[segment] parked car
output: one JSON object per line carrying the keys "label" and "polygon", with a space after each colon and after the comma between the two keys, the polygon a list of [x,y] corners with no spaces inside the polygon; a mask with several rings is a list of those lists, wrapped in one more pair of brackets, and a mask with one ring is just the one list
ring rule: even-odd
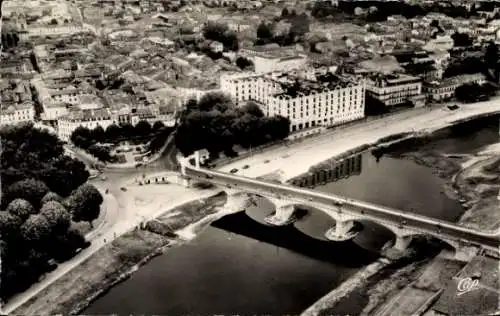
{"label": "parked car", "polygon": [[119,189],[125,192],[128,190],[124,187],[122,187]]}
{"label": "parked car", "polygon": [[450,105],[446,107],[448,108],[448,109],[452,111],[454,111],[460,108],[459,107],[458,105]]}
{"label": "parked car", "polygon": [[241,168],[244,169],[248,169],[249,167],[249,165],[245,165]]}
{"label": "parked car", "polygon": [[233,174],[239,171],[238,170],[237,168],[234,168],[230,170],[230,173],[234,173]]}

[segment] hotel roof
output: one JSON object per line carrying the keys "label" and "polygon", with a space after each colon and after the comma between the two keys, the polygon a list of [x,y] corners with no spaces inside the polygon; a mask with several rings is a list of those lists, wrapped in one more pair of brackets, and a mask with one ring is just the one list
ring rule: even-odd
{"label": "hotel roof", "polygon": [[359,84],[354,78],[342,77],[329,72],[324,74],[316,74],[316,80],[308,80],[287,75],[283,75],[275,79],[276,82],[280,83],[284,92],[274,96],[277,97],[294,98],[303,95],[309,95],[337,89],[340,89]]}

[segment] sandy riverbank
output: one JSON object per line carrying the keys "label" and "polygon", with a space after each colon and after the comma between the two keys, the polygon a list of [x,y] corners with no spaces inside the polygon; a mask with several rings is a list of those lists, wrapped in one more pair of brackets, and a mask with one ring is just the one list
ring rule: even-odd
{"label": "sandy riverbank", "polygon": [[453,199],[460,201],[466,210],[458,222],[463,225],[475,229],[485,231],[496,231],[500,229],[500,217],[498,196],[500,188],[500,143],[489,146],[475,154],[460,155],[456,155],[437,150],[426,150],[425,146],[417,151],[412,151],[390,155],[411,160],[419,164],[424,165],[433,169],[435,174],[446,181],[443,191],[446,195]]}

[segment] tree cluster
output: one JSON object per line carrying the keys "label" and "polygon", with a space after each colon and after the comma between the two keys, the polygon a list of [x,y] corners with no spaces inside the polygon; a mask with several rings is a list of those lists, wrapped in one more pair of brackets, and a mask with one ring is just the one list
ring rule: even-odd
{"label": "tree cluster", "polygon": [[458,87],[455,91],[455,97],[460,101],[466,103],[470,103],[480,101],[488,100],[491,96],[495,94],[496,90],[492,85],[488,84],[480,85],[476,83],[471,83],[469,84],[465,84]]}
{"label": "tree cluster", "polygon": [[482,73],[486,72],[486,67],[485,63],[482,58],[478,57],[467,57],[463,59],[458,59],[450,63],[444,71],[443,76],[447,78],[459,75],[467,74]]}
{"label": "tree cluster", "polygon": [[252,61],[244,57],[241,57],[241,56],[236,59],[236,64],[240,69],[244,70],[250,68],[252,68],[254,65]]}
{"label": "tree cluster", "polygon": [[[14,183],[22,180],[32,178],[44,182],[50,190],[62,196],[66,196],[79,186],[87,181],[89,174],[83,163],[64,154],[64,150],[61,142],[56,136],[45,130],[35,128],[32,123],[23,123],[15,125],[5,125],[0,128],[0,137],[2,141],[2,155],[0,172],[2,181],[2,187],[4,191]],[[4,202],[6,194],[2,194],[2,205],[5,206]]]}
{"label": "tree cluster", "polygon": [[203,35],[205,39],[207,39],[220,42],[224,45],[225,49],[232,51],[237,51],[239,47],[238,36],[237,38],[237,33],[229,29],[229,27],[225,24],[220,23],[216,22],[208,22],[203,29]]}
{"label": "tree cluster", "polygon": [[207,149],[212,157],[216,157],[222,152],[229,156],[234,155],[233,146],[240,145],[245,148],[254,147],[269,142],[286,138],[289,133],[290,123],[288,119],[282,116],[266,117],[257,104],[250,102],[239,108],[234,105],[230,98],[220,93],[212,93],[204,96],[198,101],[190,100],[186,105],[179,119],[179,125],[176,132],[175,139],[176,147],[186,156],[199,149]]}
{"label": "tree cluster", "polygon": [[15,183],[7,188],[8,202],[5,210],[0,212],[0,227],[1,237],[0,246],[2,265],[0,291],[0,298],[5,299],[16,293],[24,290],[39,279],[41,275],[53,269],[55,264],[50,261],[62,262],[74,256],[77,249],[87,247],[89,244],[82,235],[71,227],[71,221],[86,221],[91,222],[99,216],[100,208],[103,198],[96,188],[89,184],[83,184],[75,190],[65,199],[53,192],[41,181],[32,179],[26,179]]}
{"label": "tree cluster", "polygon": [[304,13],[299,15],[287,13],[286,17],[282,17],[283,20],[285,20],[291,24],[290,28],[287,33],[281,34],[275,34],[274,30],[276,26],[275,22],[269,22],[263,21],[258,25],[257,30],[257,44],[262,45],[270,43],[276,43],[282,46],[288,46],[303,41],[305,34],[309,32],[310,28],[310,22],[308,16]]}
{"label": "tree cluster", "polygon": [[92,129],[81,126],[74,130],[70,138],[72,143],[76,146],[85,150],[103,162],[114,162],[114,157],[111,156],[109,147],[100,145],[103,143],[116,143],[122,140],[137,139],[143,139],[148,137],[152,137],[165,128],[164,124],[160,121],[155,122],[152,127],[149,121],[141,120],[134,126],[128,123],[119,125],[113,124],[109,126],[104,130],[100,125]]}
{"label": "tree cluster", "polygon": [[89,176],[84,164],[65,155],[61,142],[56,137],[45,130],[34,128],[32,123],[24,123],[12,126],[7,124],[0,129],[0,136],[2,140],[2,158],[1,162],[2,194],[0,217],[0,251],[2,264],[0,290],[0,298],[5,299],[27,287],[38,280],[41,275],[52,268],[51,260],[63,261],[75,254],[75,250],[88,245],[83,236],[71,228],[71,221],[92,221],[98,216],[102,197],[94,187],[85,183]]}

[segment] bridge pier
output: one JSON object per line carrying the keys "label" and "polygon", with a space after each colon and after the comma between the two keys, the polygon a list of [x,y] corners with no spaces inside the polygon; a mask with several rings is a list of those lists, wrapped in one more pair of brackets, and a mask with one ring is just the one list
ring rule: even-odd
{"label": "bridge pier", "polygon": [[224,205],[224,209],[231,212],[232,213],[236,213],[242,211],[243,211],[249,206],[250,202],[250,197],[246,194],[229,194],[228,193],[226,202]]}
{"label": "bridge pier", "polygon": [[328,240],[332,241],[336,241],[336,242],[349,240],[353,238],[357,235],[358,232],[352,230],[354,227],[355,222],[351,220],[343,221],[338,220],[333,228],[329,229],[325,234],[325,236]]}
{"label": "bridge pier", "polygon": [[396,235],[396,239],[392,248],[393,248],[400,251],[405,251],[408,247],[411,242],[412,238],[412,236],[402,236]]}
{"label": "bridge pier", "polygon": [[287,225],[294,222],[297,219],[294,217],[294,213],[295,209],[294,205],[279,205],[281,206],[276,206],[276,210],[274,214],[266,217],[264,220],[267,223],[274,226],[282,226]]}

